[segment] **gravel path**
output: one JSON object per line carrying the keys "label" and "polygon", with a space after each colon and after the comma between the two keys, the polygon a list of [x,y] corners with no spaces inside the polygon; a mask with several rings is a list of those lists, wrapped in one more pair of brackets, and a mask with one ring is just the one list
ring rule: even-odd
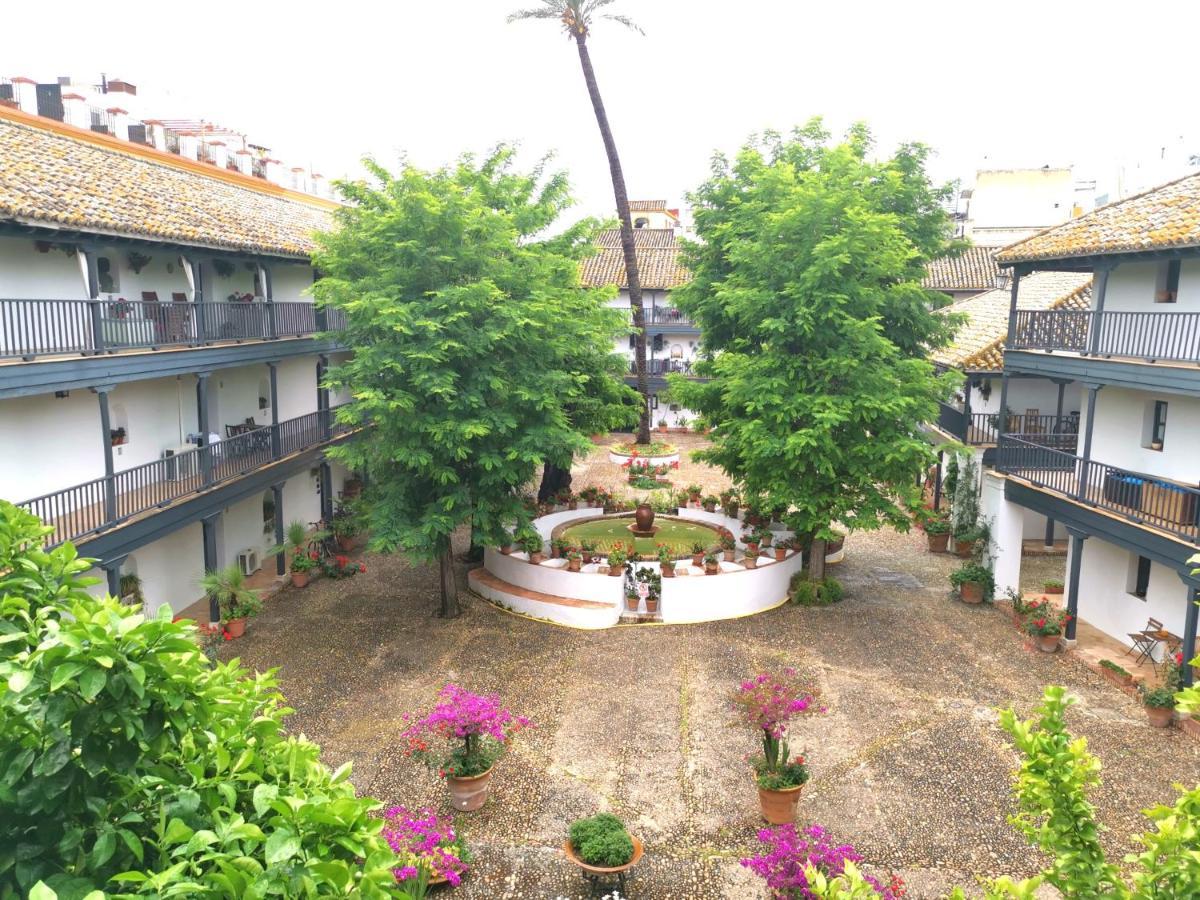
{"label": "gravel path", "polygon": [[[742,677],[767,667],[793,664],[809,675],[828,705],[828,714],[802,722],[792,741],[809,756],[814,774],[800,804],[800,821],[820,823],[858,848],[875,868],[902,874],[913,898],[936,898],[955,882],[970,886],[974,875],[1032,875],[1040,862],[1006,823],[1014,756],[996,722],[996,708],[1011,705],[1028,714],[1046,683],[1064,684],[1080,699],[1069,721],[1104,763],[1103,786],[1093,795],[1113,859],[1130,850],[1127,835],[1144,827],[1140,809],[1175,798],[1172,782],[1194,782],[1200,772],[1200,745],[1178,732],[1151,730],[1135,702],[1072,660],[1026,651],[1005,615],[989,607],[972,608],[949,600],[946,577],[957,561],[925,553],[921,536],[886,532],[848,537],[846,561],[834,570],[848,588],[845,602],[827,609],[781,608],[752,618],[695,626],[634,626],[591,634],[518,618],[470,597],[464,616],[450,622],[435,618],[437,569],[411,565],[403,558],[366,556],[369,572],[346,582],[319,581],[302,591],[287,589],[270,603],[244,639],[222,649],[256,670],[277,667],[293,715],[290,726],[319,742],[330,766],[353,760],[356,786],[385,801],[450,809],[443,785],[401,752],[402,713],[426,708],[445,681],[502,694],[512,708],[537,722],[499,765],[488,805],[458,818],[478,853],[476,869],[454,896],[464,898],[599,898],[557,852],[569,821],[602,809],[614,809],[647,843],[647,856],[629,887],[633,898],[759,898],[766,894],[736,861],[756,844],[757,802],[743,757],[756,749],[753,734],[731,722],[726,698]],[[599,476],[607,463],[583,466]]]}

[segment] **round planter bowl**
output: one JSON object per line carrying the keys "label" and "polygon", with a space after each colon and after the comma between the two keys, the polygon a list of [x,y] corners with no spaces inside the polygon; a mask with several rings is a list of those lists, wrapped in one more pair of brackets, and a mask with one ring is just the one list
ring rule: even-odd
{"label": "round planter bowl", "polygon": [[1160,728],[1166,728],[1170,726],[1172,722],[1174,712],[1172,708],[1160,707],[1151,707],[1144,707],[1149,724],[1153,727]]}
{"label": "round planter bowl", "polygon": [[1043,652],[1050,653],[1056,652],[1058,648],[1060,639],[1059,635],[1041,635],[1036,638],[1039,649]]}
{"label": "round planter bowl", "polygon": [[306,587],[310,579],[310,574],[307,570],[303,572],[290,572],[291,583],[293,587],[300,588]]}
{"label": "round planter bowl", "polygon": [[761,813],[764,819],[772,825],[788,824],[794,821],[800,794],[804,785],[800,785],[795,787],[782,790],[773,790],[757,787],[758,791]]}
{"label": "round planter bowl", "polygon": [[983,602],[983,585],[975,582],[965,582],[959,587],[960,599],[965,603],[975,605],[979,604]]}
{"label": "round planter bowl", "polygon": [[474,811],[483,806],[488,796],[493,769],[490,768],[485,772],[473,777],[465,777],[447,776],[446,781],[451,797],[453,806],[459,811]]}
{"label": "round planter bowl", "polygon": [[949,534],[944,532],[939,534],[933,534],[927,533],[928,548],[930,552],[939,553],[944,553],[948,551],[949,538]]}
{"label": "round planter bowl", "polygon": [[643,855],[644,849],[642,842],[639,838],[631,834],[630,837],[633,844],[633,854],[629,862],[621,866],[615,867],[600,867],[591,865],[583,861],[577,854],[569,840],[565,841],[563,848],[565,854],[571,862],[583,869],[585,873],[597,876],[604,876],[608,875],[619,876],[633,868],[639,862]]}
{"label": "round planter bowl", "polygon": [[223,630],[229,634],[233,638],[239,638],[244,635],[246,626],[246,618],[229,619],[225,624]]}

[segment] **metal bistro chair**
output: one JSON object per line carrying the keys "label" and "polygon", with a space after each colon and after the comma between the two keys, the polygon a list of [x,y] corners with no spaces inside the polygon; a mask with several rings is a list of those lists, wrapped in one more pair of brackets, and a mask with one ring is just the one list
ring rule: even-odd
{"label": "metal bistro chair", "polygon": [[1146,627],[1140,632],[1128,634],[1132,641],[1132,645],[1127,651],[1126,656],[1138,651],[1138,656],[1135,664],[1140,665],[1148,658],[1153,662],[1153,653],[1161,641],[1159,635],[1163,630],[1163,623],[1153,618],[1148,618]]}

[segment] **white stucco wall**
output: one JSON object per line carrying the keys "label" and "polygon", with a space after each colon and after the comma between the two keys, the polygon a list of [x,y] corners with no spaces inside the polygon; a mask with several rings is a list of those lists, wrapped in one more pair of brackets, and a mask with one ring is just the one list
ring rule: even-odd
{"label": "white stucco wall", "polygon": [[[141,580],[146,614],[154,616],[161,605],[166,604],[177,612],[198,601],[203,595],[198,583],[203,576],[202,526],[198,523],[194,523],[140,548],[130,554],[123,567],[122,572],[135,572]],[[88,589],[91,593],[98,596],[107,594],[107,581],[104,571],[98,568],[90,571],[90,575],[101,580]]]}
{"label": "white stucco wall", "polygon": [[[1197,438],[1200,434],[1200,399],[1174,395],[1161,395],[1106,386],[1097,395],[1095,425],[1093,431],[1092,457],[1098,461],[1115,466],[1192,484],[1200,482],[1200,465],[1197,454]],[[1161,452],[1142,446],[1147,409],[1157,398],[1168,402],[1165,438]],[[1086,408],[1080,433],[1086,431]]]}
{"label": "white stucco wall", "polygon": [[97,396],[86,390],[71,390],[68,397],[59,399],[52,394],[10,399],[0,402],[0,496],[16,503],[104,475],[103,446]]}
{"label": "white stucco wall", "polygon": [[1154,303],[1158,276],[1159,263],[1153,262],[1123,264],[1111,271],[1107,283],[1104,311],[1151,312],[1173,312],[1200,311],[1200,261],[1188,260],[1182,262],[1177,300],[1173,303]]}
{"label": "white stucco wall", "polygon": [[[316,355],[284,359],[277,366],[277,386],[279,394],[279,420],[283,421],[313,412],[317,410]],[[262,368],[263,377],[269,377],[265,364]],[[264,420],[269,421],[269,414]]]}
{"label": "white stucco wall", "polygon": [[21,299],[86,299],[86,287],[77,256],[69,256],[55,248],[44,254],[37,252],[33,238],[0,237],[0,298]]}
{"label": "white stucco wall", "polygon": [[271,264],[272,297],[276,301],[300,301],[312,299],[308,294],[313,282],[312,267],[305,263],[284,263],[280,262]]}

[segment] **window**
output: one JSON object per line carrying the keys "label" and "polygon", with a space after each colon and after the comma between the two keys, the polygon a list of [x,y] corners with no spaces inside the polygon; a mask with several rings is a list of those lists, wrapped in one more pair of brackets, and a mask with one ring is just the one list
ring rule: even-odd
{"label": "window", "polygon": [[1164,443],[1167,418],[1168,402],[1161,400],[1154,400],[1147,404],[1144,430],[1143,447],[1156,451],[1162,451]]}
{"label": "window", "polygon": [[101,293],[113,293],[119,291],[119,280],[117,270],[110,259],[109,257],[97,257],[98,288]]}
{"label": "window", "polygon": [[640,229],[648,227],[649,223],[649,219],[644,217],[638,217],[634,222],[634,228]]}
{"label": "window", "polygon": [[1131,555],[1127,589],[1128,593],[1144,600],[1147,595],[1150,577],[1151,559],[1135,555]]}
{"label": "window", "polygon": [[1179,286],[1181,261],[1177,260],[1171,260],[1160,263],[1159,266],[1155,297],[1155,303],[1176,303]]}

